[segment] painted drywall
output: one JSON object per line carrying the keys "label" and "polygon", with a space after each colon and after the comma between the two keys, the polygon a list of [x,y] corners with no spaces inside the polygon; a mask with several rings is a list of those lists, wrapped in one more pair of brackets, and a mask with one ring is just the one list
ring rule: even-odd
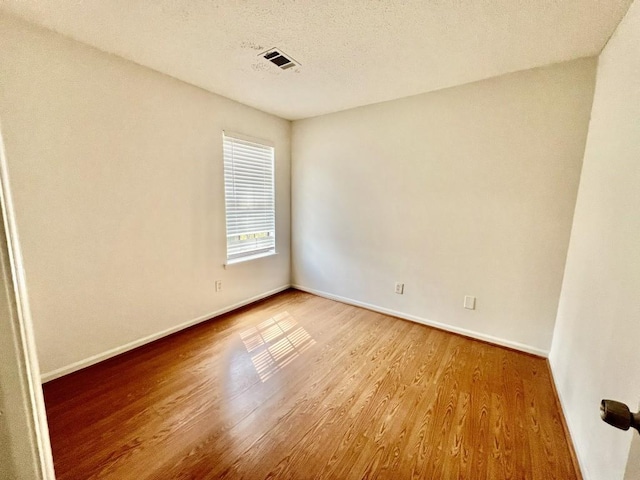
{"label": "painted drywall", "polygon": [[[0,111],[41,368],[45,375],[60,372],[149,338],[290,283],[290,123],[39,28],[0,13]],[[272,141],[276,149],[276,221],[277,255],[223,268],[226,255],[222,152],[222,129]],[[223,291],[215,293],[214,281],[223,280]]]}
{"label": "painted drywall", "polygon": [[[289,119],[299,119],[440,89],[516,71],[599,54],[632,0],[376,0],[252,0],[232,1],[174,0],[136,1],[134,7],[124,0],[1,0],[0,5],[30,20],[105,51],[111,52],[230,98]],[[302,66],[284,71],[264,60],[259,54],[274,46],[280,47]]]}
{"label": "painted drywall", "polygon": [[[543,354],[550,348],[592,101],[596,63],[593,58],[512,74],[463,86],[292,123],[292,193],[293,283],[304,288],[385,309],[419,321],[437,322],[449,328]],[[464,295],[477,296],[477,308],[469,311],[463,308]],[[405,283],[404,295],[394,294],[394,282]]]}
{"label": "painted drywall", "polygon": [[599,417],[599,402],[604,398],[620,400],[635,408],[640,400],[640,383],[636,380],[640,367],[640,350],[637,339],[640,322],[640,304],[637,300],[640,284],[640,3],[636,0],[599,58],[595,95],[580,184],[550,360],[560,397],[586,480],[617,480],[623,477],[633,433],[616,430],[602,422]]}

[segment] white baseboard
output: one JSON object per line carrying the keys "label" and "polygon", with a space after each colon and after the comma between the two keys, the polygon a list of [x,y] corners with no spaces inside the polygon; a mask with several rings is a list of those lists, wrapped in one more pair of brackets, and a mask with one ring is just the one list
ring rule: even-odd
{"label": "white baseboard", "polygon": [[392,316],[433,327],[442,330],[458,334],[490,343],[546,358],[548,357],[548,351],[527,345],[474,331],[438,322],[386,308],[340,296],[295,284],[290,287],[322,297],[348,304],[364,308],[380,313]]}
{"label": "white baseboard", "polygon": [[548,365],[551,378],[560,406],[561,412],[564,419],[564,425],[567,431],[566,433],[571,438],[567,439],[571,442],[571,447],[572,451],[575,456],[575,462],[577,467],[580,471],[583,480],[587,480],[590,478],[584,466],[586,465],[585,459],[581,456],[581,452],[577,448],[574,439],[577,438],[574,434],[575,429],[572,428],[567,413],[566,403],[563,398],[563,394],[556,381],[551,358],[548,358]]}
{"label": "white baseboard", "polygon": [[41,382],[44,383],[74,372],[113,357],[172,334],[202,322],[229,312],[288,289],[292,286],[287,284],[237,303],[175,326],[109,350],[52,371],[41,374]]}

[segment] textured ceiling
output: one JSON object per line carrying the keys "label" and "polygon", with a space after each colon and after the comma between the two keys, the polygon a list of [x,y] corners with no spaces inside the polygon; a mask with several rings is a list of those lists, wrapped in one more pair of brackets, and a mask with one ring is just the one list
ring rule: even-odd
{"label": "textured ceiling", "polygon": [[[630,5],[630,0],[280,0],[0,0],[1,7],[29,20],[106,51],[123,57],[203,88],[288,119],[297,119],[407,96],[474,81],[510,72],[598,54]],[[258,54],[272,47],[279,47],[300,63],[300,67],[284,71],[260,58]]]}

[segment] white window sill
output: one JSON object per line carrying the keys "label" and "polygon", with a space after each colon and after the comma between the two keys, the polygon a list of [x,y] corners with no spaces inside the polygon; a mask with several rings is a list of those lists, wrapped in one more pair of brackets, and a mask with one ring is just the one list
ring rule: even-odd
{"label": "white window sill", "polygon": [[231,259],[226,261],[223,265],[226,268],[231,265],[242,263],[261,258],[278,255],[276,251],[271,251],[267,252],[264,252],[253,255],[250,255],[242,257]]}

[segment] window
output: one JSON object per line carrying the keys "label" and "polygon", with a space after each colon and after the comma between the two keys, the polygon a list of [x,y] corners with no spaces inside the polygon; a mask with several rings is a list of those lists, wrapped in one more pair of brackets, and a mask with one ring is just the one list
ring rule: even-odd
{"label": "window", "polygon": [[270,146],[223,134],[224,166],[227,245],[227,263],[232,263],[256,256],[275,253],[275,209],[274,186],[274,148]]}

